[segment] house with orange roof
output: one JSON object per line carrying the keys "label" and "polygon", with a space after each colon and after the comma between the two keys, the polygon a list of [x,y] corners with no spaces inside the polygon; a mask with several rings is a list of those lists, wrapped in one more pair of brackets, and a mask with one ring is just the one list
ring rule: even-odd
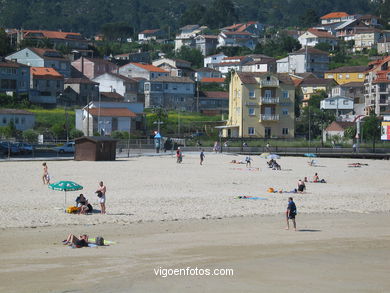
{"label": "house with orange roof", "polygon": [[263,33],[264,29],[264,25],[256,21],[248,21],[250,22],[235,24],[222,28],[221,31],[234,32],[247,32],[251,34],[259,36]]}
{"label": "house with orange roof", "polygon": [[332,34],[325,30],[320,29],[310,28],[300,36],[299,36],[298,40],[302,46],[303,47],[307,46],[311,47],[315,47],[317,44],[322,43],[326,43],[333,47],[337,45],[339,40],[334,36]]}
{"label": "house with orange roof", "polygon": [[373,112],[377,115],[381,115],[386,112],[390,110],[390,55],[384,58],[370,63],[369,66],[369,70],[367,71],[364,85],[365,89],[365,111],[367,115]]}
{"label": "house with orange roof", "polygon": [[120,67],[119,68],[117,73],[130,78],[143,78],[147,80],[151,80],[155,78],[157,78],[161,76],[169,76],[169,72],[159,67],[150,64],[138,63],[129,63]]}
{"label": "house with orange roof", "polygon": [[345,12],[332,12],[320,17],[321,21],[321,24],[327,24],[338,23],[352,19],[353,19],[356,17]]}
{"label": "house with orange roof", "polygon": [[36,48],[28,47],[6,56],[7,60],[13,61],[33,67],[46,67],[53,68],[67,78],[70,77],[71,72],[70,61],[63,56],[62,53],[54,49],[40,48]]}
{"label": "house with orange roof", "polygon": [[149,30],[144,30],[139,33],[138,36],[138,41],[143,42],[147,42],[153,40],[157,40],[158,38],[162,38],[164,35],[164,31],[160,29],[147,29]]}
{"label": "house with orange roof", "polygon": [[59,101],[62,94],[64,90],[64,76],[53,68],[49,67],[31,67],[31,81],[30,100],[32,103],[39,104],[47,106],[56,106]]}
{"label": "house with orange roof", "polygon": [[34,42],[34,44],[37,44],[43,40],[48,40],[55,48],[58,46],[64,46],[68,47],[72,49],[88,49],[88,42],[80,33],[70,32],[55,31],[43,30],[23,30],[15,29],[10,31],[9,35],[11,39],[16,39],[18,45],[22,40],[28,40]]}
{"label": "house with orange roof", "polygon": [[153,61],[152,64],[153,65],[160,68],[165,70],[168,71],[170,76],[186,76],[192,78],[194,78],[194,71],[191,67],[191,62],[185,60],[174,58],[167,58],[163,57]]}

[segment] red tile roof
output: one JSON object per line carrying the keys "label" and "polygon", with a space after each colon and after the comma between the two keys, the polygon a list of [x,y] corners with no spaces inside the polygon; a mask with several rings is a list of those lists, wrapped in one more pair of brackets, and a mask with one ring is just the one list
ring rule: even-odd
{"label": "red tile roof", "polygon": [[151,29],[149,30],[145,30],[139,33],[140,34],[152,34],[160,31],[160,29]]}
{"label": "red tile roof", "polygon": [[217,91],[204,91],[200,93],[200,97],[202,98],[219,99],[229,99],[229,92]]}
{"label": "red tile roof", "polygon": [[328,19],[339,18],[346,17],[350,16],[350,15],[344,12],[334,12],[327,14],[321,17],[320,19]]}
{"label": "red tile roof", "polygon": [[[111,117],[136,117],[137,115],[133,112],[130,110],[126,108],[100,108],[100,116]],[[98,116],[99,114],[99,108],[91,108],[90,107],[89,112],[92,116]]]}
{"label": "red tile roof", "polygon": [[85,78],[69,78],[65,80],[65,84],[88,84],[99,85],[99,83],[89,80],[91,79]]}
{"label": "red tile roof", "polygon": [[206,77],[202,79],[201,82],[204,83],[223,83],[225,80],[225,78],[206,78]]}
{"label": "red tile roof", "polygon": [[[42,38],[55,39],[65,39],[67,40],[72,39],[76,40],[85,41],[80,33],[68,32],[53,31],[39,30],[23,30],[24,36],[26,38],[30,37],[30,35],[35,34],[42,34]],[[38,36],[32,36],[31,37],[35,38]]]}
{"label": "red tile roof", "polygon": [[336,37],[335,37],[327,31],[318,29],[311,28],[307,30],[309,31],[307,32],[309,32],[314,35],[318,37],[323,38],[336,39]]}
{"label": "red tile roof", "polygon": [[347,122],[333,121],[326,129],[326,131],[344,131],[346,129],[355,125],[355,123],[351,122]]}
{"label": "red tile roof", "polygon": [[41,57],[45,59],[56,60],[67,60],[63,57],[62,53],[54,49],[40,48],[32,48],[30,47],[26,49],[28,49],[32,51]]}
{"label": "red tile roof", "polygon": [[106,97],[112,99],[123,100],[124,98],[123,96],[116,92],[100,92],[101,96]]}
{"label": "red tile roof", "polygon": [[31,67],[31,72],[33,76],[33,78],[38,79],[54,79],[63,80],[64,78],[65,77],[53,68],[47,67]]}
{"label": "red tile roof", "polygon": [[[134,63],[129,63],[135,66],[139,67],[148,71],[153,72],[169,73],[169,72],[165,70],[150,64]],[[126,66],[125,64],[124,66]]]}

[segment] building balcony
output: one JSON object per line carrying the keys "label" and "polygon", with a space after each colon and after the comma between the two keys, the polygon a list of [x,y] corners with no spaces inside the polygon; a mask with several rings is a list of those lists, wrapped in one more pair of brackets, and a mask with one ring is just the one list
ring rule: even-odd
{"label": "building balcony", "polygon": [[277,114],[260,114],[260,117],[259,122],[270,121],[279,121],[279,115]]}
{"label": "building balcony", "polygon": [[260,80],[259,84],[261,88],[262,87],[279,87],[279,80]]}
{"label": "building balcony", "polygon": [[259,104],[256,102],[247,102],[246,101],[245,106],[258,107],[259,107]]}
{"label": "building balcony", "polygon": [[260,103],[263,104],[277,104],[279,103],[279,99],[278,97],[274,98],[266,97],[261,97],[260,99]]}

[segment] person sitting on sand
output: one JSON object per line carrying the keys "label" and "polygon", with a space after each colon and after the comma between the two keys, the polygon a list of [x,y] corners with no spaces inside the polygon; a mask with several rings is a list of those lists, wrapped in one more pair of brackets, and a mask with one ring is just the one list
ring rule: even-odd
{"label": "person sitting on sand", "polygon": [[281,166],[275,161],[272,168],[274,170],[281,170]]}
{"label": "person sitting on sand", "polygon": [[69,234],[66,240],[63,241],[63,244],[66,245],[70,245],[76,248],[87,247],[88,247],[88,235],[84,234],[85,235],[80,235],[78,239],[74,234]]}
{"label": "person sitting on sand", "polygon": [[303,193],[306,188],[305,183],[300,179],[299,178],[298,185],[298,191],[299,193]]}
{"label": "person sitting on sand", "polygon": [[315,173],[314,177],[313,178],[313,182],[317,183],[317,182],[321,181],[319,179],[318,173]]}
{"label": "person sitting on sand", "polygon": [[271,160],[267,162],[267,163],[269,167],[269,168],[273,168],[273,166],[275,162],[272,158]]}
{"label": "person sitting on sand", "polygon": [[79,214],[84,214],[93,212],[92,211],[92,206],[84,196],[85,195],[81,194],[76,198],[76,202],[79,212]]}

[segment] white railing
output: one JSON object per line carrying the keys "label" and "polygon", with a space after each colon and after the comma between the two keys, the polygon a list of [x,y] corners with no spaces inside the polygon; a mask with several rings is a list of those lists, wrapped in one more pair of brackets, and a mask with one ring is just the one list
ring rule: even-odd
{"label": "white railing", "polygon": [[277,104],[279,103],[279,99],[278,97],[274,98],[268,97],[261,97],[260,100],[261,103],[264,104]]}
{"label": "white railing", "polygon": [[260,116],[260,120],[263,121],[279,121],[279,115],[277,114],[261,114]]}

